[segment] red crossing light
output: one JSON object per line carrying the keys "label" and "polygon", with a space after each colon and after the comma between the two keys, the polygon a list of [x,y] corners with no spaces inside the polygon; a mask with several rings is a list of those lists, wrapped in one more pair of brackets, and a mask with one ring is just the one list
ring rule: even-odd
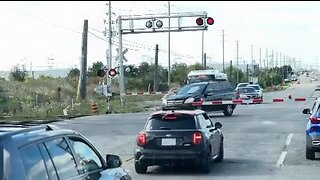
{"label": "red crossing light", "polygon": [[117,73],[115,69],[111,69],[108,71],[108,75],[112,77],[114,77]]}
{"label": "red crossing light", "polygon": [[214,24],[214,19],[212,17],[208,17],[207,20],[207,24],[212,25]]}
{"label": "red crossing light", "polygon": [[106,72],[102,69],[98,70],[97,76],[98,75],[100,77],[104,77],[105,73]]}
{"label": "red crossing light", "polygon": [[201,18],[197,18],[196,20],[196,24],[199,26],[203,25],[203,19]]}

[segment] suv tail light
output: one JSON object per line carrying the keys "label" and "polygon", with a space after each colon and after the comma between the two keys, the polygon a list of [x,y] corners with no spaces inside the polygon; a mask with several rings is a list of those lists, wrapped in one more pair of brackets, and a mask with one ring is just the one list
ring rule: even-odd
{"label": "suv tail light", "polygon": [[201,106],[204,101],[204,98],[202,97],[199,99],[199,101],[194,102],[193,101],[192,106]]}
{"label": "suv tail light", "polygon": [[194,132],[193,135],[193,144],[198,145],[196,144],[201,144],[203,140],[202,138],[202,134],[199,132]]}
{"label": "suv tail light", "polygon": [[167,114],[163,116],[163,119],[168,120],[176,120],[177,118],[176,114]]}
{"label": "suv tail light", "polygon": [[319,124],[320,122],[320,118],[316,117],[312,116],[314,117],[310,117],[310,119],[309,117],[311,124]]}
{"label": "suv tail light", "polygon": [[146,133],[144,132],[140,132],[138,135],[137,139],[136,142],[137,140],[137,145],[140,146],[144,146],[146,143]]}

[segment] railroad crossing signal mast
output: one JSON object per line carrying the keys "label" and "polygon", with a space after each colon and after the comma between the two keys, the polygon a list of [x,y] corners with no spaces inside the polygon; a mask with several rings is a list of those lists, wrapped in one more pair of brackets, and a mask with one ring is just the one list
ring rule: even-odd
{"label": "railroad crossing signal mast", "polygon": [[[124,74],[122,42],[122,35],[127,34],[155,33],[168,32],[200,31],[208,30],[208,25],[214,25],[214,19],[207,16],[207,12],[191,12],[175,13],[171,13],[170,16],[167,14],[157,14],[135,15],[128,15],[118,16],[117,21],[118,27],[119,47],[118,53],[119,59],[119,81],[120,95],[121,107],[124,107],[124,98],[125,94],[124,79]],[[169,25],[169,18],[170,20],[170,28]]]}

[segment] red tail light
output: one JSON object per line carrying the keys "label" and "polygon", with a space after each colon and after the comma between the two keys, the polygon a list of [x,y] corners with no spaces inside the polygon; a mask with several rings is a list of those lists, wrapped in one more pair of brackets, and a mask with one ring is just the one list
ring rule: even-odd
{"label": "red tail light", "polygon": [[174,114],[166,114],[163,118],[163,119],[170,120],[176,120],[177,118],[178,117]]}
{"label": "red tail light", "polygon": [[144,132],[140,132],[137,138],[137,145],[140,146],[144,146],[146,143],[146,133]]}
{"label": "red tail light", "polygon": [[315,117],[311,117],[309,118],[312,125],[313,124],[319,124],[320,122],[320,118]]}
{"label": "red tail light", "polygon": [[202,143],[202,134],[199,132],[195,132],[193,135],[193,144],[197,144],[195,145],[200,144]]}
{"label": "red tail light", "polygon": [[193,106],[201,106],[204,100],[203,96],[202,98],[201,96],[200,101],[193,102],[192,105]]}

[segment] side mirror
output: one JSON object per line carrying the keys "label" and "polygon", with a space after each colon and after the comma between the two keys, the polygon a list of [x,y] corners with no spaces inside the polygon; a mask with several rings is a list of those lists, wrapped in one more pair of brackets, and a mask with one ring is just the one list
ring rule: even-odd
{"label": "side mirror", "polygon": [[222,127],[222,123],[218,122],[217,121],[214,125],[216,129],[220,129]]}
{"label": "side mirror", "polygon": [[311,112],[312,111],[308,108],[303,110],[303,114],[310,114]]}
{"label": "side mirror", "polygon": [[122,164],[122,162],[119,156],[115,155],[107,154],[106,157],[107,167],[110,168],[116,168],[121,166]]}

